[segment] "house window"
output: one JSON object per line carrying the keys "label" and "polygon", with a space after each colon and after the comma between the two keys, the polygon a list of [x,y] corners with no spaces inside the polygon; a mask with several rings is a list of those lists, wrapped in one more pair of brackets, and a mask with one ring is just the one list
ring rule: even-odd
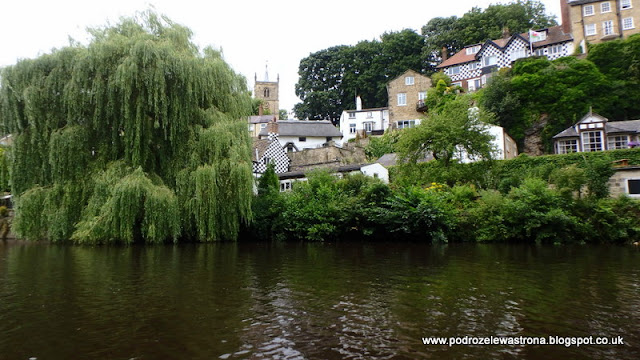
{"label": "house window", "polygon": [[628,9],[632,8],[631,0],[621,0],[620,6],[622,10]]}
{"label": "house window", "polygon": [[636,196],[640,195],[640,179],[627,179],[627,193],[630,195],[636,195]]}
{"label": "house window", "polygon": [[611,9],[610,2],[604,2],[602,3],[601,4],[601,13],[606,13],[611,11]]}
{"label": "house window", "polygon": [[460,66],[454,66],[449,69],[449,75],[455,75],[460,73]]}
{"label": "house window", "polygon": [[261,125],[260,123],[260,129],[265,129],[267,125],[266,123],[262,123]]}
{"label": "house window", "polygon": [[355,123],[351,123],[350,125],[349,123],[349,133],[351,134],[355,134],[356,132],[356,125]]}
{"label": "house window", "polygon": [[287,148],[287,152],[290,152],[288,153],[294,152],[294,145],[292,143],[288,143],[286,147]]}
{"label": "house window", "polygon": [[518,59],[526,57],[526,50],[523,48],[519,48],[521,49],[516,49],[512,50],[510,54],[510,58],[512,62]]}
{"label": "house window", "polygon": [[624,136],[608,136],[607,139],[607,149],[624,149],[628,148],[628,142],[629,140],[627,135],[622,135]]}
{"label": "house window", "polygon": [[405,106],[407,105],[406,98],[406,93],[401,93],[397,94],[397,105],[400,106]]}
{"label": "house window", "polygon": [[585,35],[588,36],[592,36],[597,34],[596,28],[596,24],[589,24],[585,25]]}
{"label": "house window", "polygon": [[562,52],[562,45],[553,45],[555,46],[551,46],[549,50],[550,54],[554,55]]}
{"label": "house window", "polygon": [[403,121],[398,121],[397,124],[398,129],[409,128],[415,127],[416,123],[415,124],[415,120],[405,120]]}
{"label": "house window", "polygon": [[268,165],[269,164],[271,160],[270,157],[266,156],[263,159],[265,165]]}
{"label": "house window", "polygon": [[577,140],[578,139],[573,139],[569,140],[561,140],[557,142],[557,153],[560,154],[564,154],[576,152],[578,151]]}
{"label": "house window", "polygon": [[534,52],[535,56],[544,56],[545,54],[545,50],[542,48],[538,49],[537,48]]}
{"label": "house window", "polygon": [[282,181],[280,184],[280,192],[290,191],[291,190],[292,182],[289,180],[285,180],[287,181]]}
{"label": "house window", "polygon": [[367,116],[365,116],[369,119],[372,119],[373,117],[373,113],[371,112],[367,112]]}
{"label": "house window", "polygon": [[405,85],[414,85],[414,77],[412,76],[409,76],[405,77]]}
{"label": "house window", "polygon": [[425,100],[426,98],[426,92],[424,91],[418,93],[418,100],[421,101]]}
{"label": "house window", "polygon": [[299,142],[306,142],[306,137],[299,137]]}
{"label": "house window", "polygon": [[472,55],[476,53],[480,50],[481,46],[482,45],[477,45],[470,47],[466,48],[466,54],[468,55]]}
{"label": "house window", "polygon": [[605,36],[608,35],[614,34],[614,28],[613,21],[611,20],[607,21],[604,21],[603,24],[603,33]]}
{"label": "house window", "polygon": [[602,131],[588,131],[581,134],[582,138],[582,143],[583,151],[587,152],[598,151],[603,151],[602,136]]}
{"label": "house window", "polygon": [[634,29],[634,24],[632,16],[627,18],[624,18],[622,22],[623,22],[623,30],[627,30]]}
{"label": "house window", "polygon": [[476,69],[480,68],[480,63],[478,62],[472,62],[470,63],[469,64],[469,69],[472,70],[476,70]]}
{"label": "house window", "polygon": [[474,91],[481,88],[482,87],[481,80],[479,79],[471,79],[473,80],[468,80],[468,90],[470,91]]}
{"label": "house window", "polygon": [[355,119],[356,117],[356,113],[354,112],[349,112],[348,114],[348,118],[351,119]]}
{"label": "house window", "polygon": [[496,55],[493,55],[489,56],[484,56],[482,59],[482,63],[483,67],[485,67],[495,65],[497,64],[497,57]]}
{"label": "house window", "polygon": [[583,7],[583,12],[584,16],[590,16],[594,15],[594,6],[592,5],[587,5]]}
{"label": "house window", "polygon": [[365,132],[369,133],[372,132],[373,128],[373,123],[371,122],[367,122],[363,123],[363,124]]}
{"label": "house window", "polygon": [[462,85],[462,83],[458,81],[459,82],[454,82],[450,85],[453,87],[461,87]]}

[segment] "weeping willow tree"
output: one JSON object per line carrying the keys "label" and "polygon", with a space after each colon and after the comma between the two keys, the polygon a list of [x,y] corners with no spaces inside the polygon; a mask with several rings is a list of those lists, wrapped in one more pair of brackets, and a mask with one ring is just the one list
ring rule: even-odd
{"label": "weeping willow tree", "polygon": [[117,25],[89,30],[92,39],[88,45],[74,44],[31,60],[24,60],[3,69],[0,74],[0,116],[5,130],[15,136],[10,158],[11,188],[16,204],[15,232],[27,239],[72,240],[79,243],[144,242],[154,243],[181,240],[211,241],[236,239],[241,223],[251,221],[252,176],[250,160],[250,141],[244,119],[251,111],[251,100],[245,79],[233,71],[223,59],[220,52],[210,48],[201,51],[192,43],[190,30],[152,12],[146,12],[134,18],[122,19]]}

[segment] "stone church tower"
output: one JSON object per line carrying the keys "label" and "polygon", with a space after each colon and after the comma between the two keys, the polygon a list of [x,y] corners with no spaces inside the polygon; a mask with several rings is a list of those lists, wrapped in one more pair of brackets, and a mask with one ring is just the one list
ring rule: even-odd
{"label": "stone church tower", "polygon": [[263,108],[261,109],[263,114],[268,114],[276,116],[276,119],[279,119],[279,74],[276,82],[269,81],[268,70],[269,69],[265,68],[265,77],[264,81],[257,81],[257,73],[255,76],[254,97],[263,100]]}

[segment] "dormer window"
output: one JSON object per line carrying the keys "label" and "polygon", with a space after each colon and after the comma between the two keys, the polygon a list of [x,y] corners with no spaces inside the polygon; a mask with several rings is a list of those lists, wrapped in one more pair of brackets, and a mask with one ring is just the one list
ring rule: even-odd
{"label": "dormer window", "polygon": [[482,45],[477,45],[470,47],[466,48],[466,53],[467,55],[471,55],[475,54],[480,50],[481,46]]}

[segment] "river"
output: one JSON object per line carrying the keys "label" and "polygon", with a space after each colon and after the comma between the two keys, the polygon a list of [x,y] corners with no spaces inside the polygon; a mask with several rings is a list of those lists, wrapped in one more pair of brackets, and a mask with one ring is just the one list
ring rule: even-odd
{"label": "river", "polygon": [[[402,359],[640,359],[640,248],[632,246],[561,246],[490,244],[456,244],[374,243],[295,243],[273,244],[260,243],[168,245],[164,246],[90,247],[9,241],[0,243],[0,359]],[[521,344],[469,345],[424,345],[422,338],[466,336],[497,341],[534,341],[526,337],[565,339],[591,337],[623,338],[624,345],[586,345],[578,346]]]}

